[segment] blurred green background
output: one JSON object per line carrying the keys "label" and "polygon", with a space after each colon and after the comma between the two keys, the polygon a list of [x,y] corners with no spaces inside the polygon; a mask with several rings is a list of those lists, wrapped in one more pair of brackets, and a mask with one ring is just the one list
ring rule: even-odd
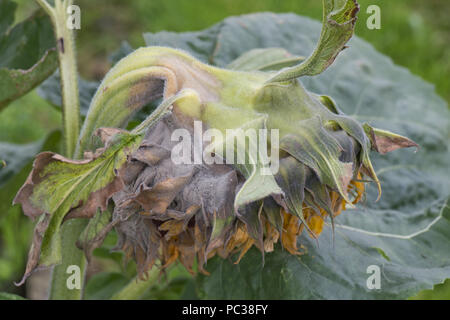
{"label": "blurred green background", "polygon": [[[80,0],[74,2],[81,7],[81,29],[77,34],[78,58],[79,69],[82,77],[92,80],[100,80],[111,66],[107,57],[117,49],[123,40],[130,42],[133,47],[143,46],[142,32],[154,32],[164,30],[176,31],[201,30],[229,16],[261,11],[292,12],[320,20],[322,13],[321,1],[315,0],[136,0],[131,1],[115,0]],[[376,49],[392,58],[395,63],[410,69],[413,73],[434,84],[438,93],[450,102],[450,20],[447,16],[450,12],[450,0],[360,0],[361,9],[357,26],[356,34],[374,45]],[[13,103],[0,114],[0,141],[16,143],[26,143],[38,140],[60,125],[60,113],[42,99],[34,91]],[[24,290],[14,288],[12,282],[20,277],[24,267],[31,230],[31,223],[21,216],[20,209],[11,207],[6,195],[0,193],[0,246],[3,259],[0,260],[0,291]],[[377,4],[381,9],[381,30],[369,30],[366,26],[366,21],[369,16],[366,12],[367,6]],[[436,299],[450,299],[450,281],[445,284],[437,286],[434,291],[424,291],[415,298]],[[16,17],[16,23],[28,16],[37,6],[33,0],[17,0],[19,7]],[[7,187],[11,190],[19,186],[20,180]],[[25,168],[21,175],[24,180],[29,168]]]}

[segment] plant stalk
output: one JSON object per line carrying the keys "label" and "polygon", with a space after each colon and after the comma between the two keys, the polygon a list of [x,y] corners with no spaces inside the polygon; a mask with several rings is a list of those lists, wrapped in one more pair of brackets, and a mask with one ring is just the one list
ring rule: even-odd
{"label": "plant stalk", "polygon": [[67,22],[69,18],[67,11],[67,7],[72,4],[72,0],[55,0],[55,11],[54,27],[58,50],[58,54],[60,66],[61,85],[62,91],[63,115],[64,143],[65,155],[70,158],[73,158],[75,149],[79,135],[80,127],[80,109],[79,102],[78,77],[75,44],[73,30],[67,27]]}
{"label": "plant stalk", "polygon": [[[59,63],[59,69],[61,80],[63,124],[63,141],[64,155],[69,158],[73,158],[79,134],[80,126],[80,111],[79,102],[78,79],[75,45],[73,30],[67,26],[67,22],[70,17],[67,12],[68,6],[72,5],[72,0],[54,0],[54,7],[49,4],[46,0],[35,0],[46,12],[50,16],[53,26],[57,44]],[[66,285],[67,279],[70,275],[66,273],[67,269],[70,265],[77,265],[80,269],[80,274],[82,285],[83,285],[86,261],[83,253],[74,245],[77,239],[86,225],[86,221],[69,221],[64,224],[62,230],[62,263],[54,267],[50,295],[50,299],[64,300],[69,299],[73,300],[82,298],[82,289],[74,289],[70,290]]]}

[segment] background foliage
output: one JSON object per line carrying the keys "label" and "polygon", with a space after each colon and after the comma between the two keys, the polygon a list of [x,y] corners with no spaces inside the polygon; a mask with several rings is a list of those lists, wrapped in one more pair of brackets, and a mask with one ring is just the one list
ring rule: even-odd
{"label": "background foliage", "polygon": [[[320,19],[322,9],[319,1],[303,0],[247,0],[218,0],[214,1],[202,0],[137,0],[132,2],[99,0],[95,1],[82,0],[78,2],[82,10],[82,25],[77,37],[79,66],[82,77],[89,80],[100,80],[112,65],[108,58],[110,54],[119,48],[122,40],[127,40],[135,47],[143,45],[142,33],[164,30],[179,31],[204,29],[228,16],[258,11],[291,12]],[[450,40],[450,23],[445,14],[450,10],[450,2],[443,0],[431,0],[426,2],[417,0],[380,1],[362,0],[356,34],[372,43],[379,51],[393,58],[394,62],[408,68],[414,73],[435,84],[438,92],[448,101],[450,100],[450,51],[448,47]],[[19,207],[10,208],[12,196],[23,181],[30,168],[26,167],[21,172],[19,177],[0,190],[1,209],[0,218],[0,291],[24,290],[14,288],[11,284],[12,280],[18,280],[22,271],[28,246],[31,227],[30,222],[21,216]],[[0,113],[0,141],[25,144],[41,140],[60,125],[60,113],[42,99],[34,91],[18,100]],[[170,278],[175,280],[155,290],[149,297],[177,297],[177,284],[187,280],[183,275],[183,271],[175,270]],[[382,30],[368,30],[365,25],[366,9],[369,4],[378,4],[382,10]],[[28,16],[36,7],[33,1],[21,0],[15,21],[20,21]],[[421,294],[422,298],[450,298],[450,284]],[[103,266],[112,264],[104,259],[98,263]],[[126,284],[122,276],[116,276],[119,280]],[[97,276],[96,282],[106,281]],[[166,287],[174,286],[173,292]]]}

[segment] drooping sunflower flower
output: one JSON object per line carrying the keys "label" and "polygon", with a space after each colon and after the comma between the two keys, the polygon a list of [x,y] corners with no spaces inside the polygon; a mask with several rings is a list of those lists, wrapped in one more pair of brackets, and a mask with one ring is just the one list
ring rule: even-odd
{"label": "drooping sunflower flower", "polygon": [[[245,183],[246,179],[241,173],[230,165],[222,164],[199,165],[193,164],[175,164],[171,158],[171,151],[176,143],[170,139],[173,131],[177,128],[173,116],[168,116],[148,131],[138,149],[131,154],[122,176],[125,186],[112,196],[114,204],[113,221],[119,236],[118,249],[122,249],[128,257],[135,257],[140,272],[146,272],[157,260],[165,267],[178,260],[191,272],[196,258],[198,262],[199,270],[204,271],[203,266],[207,259],[217,254],[224,258],[235,252],[240,252],[237,262],[253,245],[263,252],[270,252],[279,240],[291,254],[299,254],[297,247],[297,238],[305,227],[313,238],[319,235],[327,216],[333,218],[345,208],[346,201],[341,195],[322,183],[312,169],[288,154],[281,160],[279,173],[274,176],[284,194],[275,194],[245,205],[235,211],[234,202],[237,194]],[[347,190],[352,192],[352,204],[356,203],[362,196],[364,189],[359,170],[355,164],[354,179],[347,184]],[[339,129],[334,134],[341,139],[347,139],[348,149],[341,150],[341,156],[350,158],[352,164],[357,162],[352,139]]]}
{"label": "drooping sunflower flower", "polygon": [[[29,177],[14,201],[21,203],[26,214],[39,219],[25,277],[39,265],[47,265],[57,262],[48,252],[57,249],[59,226],[64,220],[82,217],[92,218],[86,233],[79,243],[89,256],[93,248],[100,245],[106,233],[115,228],[119,238],[117,249],[136,260],[139,275],[144,275],[158,260],[163,268],[179,260],[191,273],[196,260],[199,271],[206,273],[205,262],[215,255],[225,258],[237,253],[236,264],[253,245],[263,253],[272,251],[278,241],[291,254],[301,254],[306,249],[298,246],[298,237],[303,231],[315,238],[319,236],[327,218],[333,225],[333,219],[349,206],[356,204],[364,196],[364,184],[369,180],[381,187],[369,157],[371,150],[382,153],[417,145],[407,138],[360,123],[342,113],[331,98],[308,92],[297,78],[319,74],[330,65],[352,35],[359,6],[352,0],[338,2],[324,0],[324,23],[319,44],[311,56],[299,64],[277,71],[260,71],[300,61],[281,49],[255,50],[248,52],[224,69],[208,65],[179,50],[162,47],[141,48],[121,60],[106,76],[93,99],[79,139],[78,154],[84,153],[84,160],[71,160],[49,153],[39,154]],[[143,123],[130,132],[112,127],[123,127],[136,111],[159,97],[164,101]],[[202,123],[200,134],[213,129],[216,134],[210,139],[184,141],[184,163],[175,162],[173,156],[180,143],[172,137],[181,131],[195,137],[197,123]],[[265,158],[258,147],[256,158],[246,143],[250,140],[245,134],[247,129],[277,131],[277,136],[266,135],[263,149],[272,151]],[[225,161],[199,164],[195,159],[199,148],[201,155],[208,153]],[[245,150],[244,162],[230,161],[239,151]],[[263,161],[269,157],[279,160],[277,171],[271,170],[272,162]],[[229,138],[226,131],[234,129],[239,135]],[[231,145],[231,153],[223,151]],[[103,228],[97,228],[103,219]]]}

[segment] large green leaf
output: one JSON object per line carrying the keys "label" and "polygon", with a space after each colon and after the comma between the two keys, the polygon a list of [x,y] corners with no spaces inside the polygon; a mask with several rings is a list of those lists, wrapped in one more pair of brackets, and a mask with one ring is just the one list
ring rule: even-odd
{"label": "large green leaf", "polygon": [[[401,213],[399,217],[385,218],[386,212],[379,212],[372,210],[359,219],[364,221],[364,228],[352,227],[341,219],[336,227],[335,241],[333,246],[331,227],[326,228],[318,239],[318,243],[305,234],[299,241],[309,250],[304,256],[293,256],[278,246],[273,253],[266,254],[264,267],[259,262],[262,254],[253,248],[237,266],[227,260],[215,259],[209,262],[206,269],[212,274],[208,277],[203,276],[198,280],[201,296],[210,299],[396,299],[409,297],[425,287],[430,287],[449,276],[450,268],[447,257],[443,254],[450,246],[450,238],[448,232],[450,228],[450,210],[449,203],[437,202],[427,209],[410,216]],[[368,277],[367,268],[372,265],[380,266],[381,275],[381,288],[369,290],[366,285]],[[397,226],[394,234],[389,233],[393,223],[401,223],[406,226]],[[435,223],[430,226],[429,217],[434,217]],[[356,212],[347,212],[346,215],[356,215]],[[400,233],[397,229],[405,229]],[[347,217],[349,222],[353,217]]]}
{"label": "large green leaf", "polygon": [[0,0],[0,110],[5,107],[12,101],[25,94],[38,85],[53,73],[58,66],[58,62],[51,22],[47,15],[39,11],[24,21],[11,28],[14,18],[14,13],[16,8],[16,4],[8,0]]}
{"label": "large green leaf", "polygon": [[[368,187],[367,199],[355,209],[347,210],[336,219],[335,239],[333,244],[331,226],[326,226],[317,243],[305,233],[298,239],[309,251],[300,257],[290,255],[279,248],[273,253],[266,254],[264,267],[262,266],[260,253],[253,249],[237,266],[226,260],[215,258],[206,265],[211,276],[201,276],[198,282],[199,288],[205,298],[304,298],[323,299],[368,298],[406,298],[421,290],[442,282],[450,275],[450,213],[448,208],[450,151],[449,144],[450,113],[445,102],[435,93],[432,85],[426,83],[403,68],[394,65],[390,59],[375,51],[371,45],[356,37],[349,42],[350,48],[341,53],[332,66],[319,76],[302,78],[301,82],[312,92],[331,96],[345,113],[376,127],[397,132],[416,141],[421,147],[417,154],[410,150],[400,150],[385,156],[374,155],[373,162],[383,188],[382,199],[376,203],[376,187]],[[294,55],[309,57],[320,36],[322,26],[318,22],[291,14],[279,14],[264,13],[229,18],[205,31],[182,33],[163,32],[143,35],[148,45],[164,45],[185,49],[203,61],[220,66],[225,66],[246,52],[256,48],[284,48]],[[377,264],[381,269],[381,290],[369,290],[366,285],[367,267]]]}

